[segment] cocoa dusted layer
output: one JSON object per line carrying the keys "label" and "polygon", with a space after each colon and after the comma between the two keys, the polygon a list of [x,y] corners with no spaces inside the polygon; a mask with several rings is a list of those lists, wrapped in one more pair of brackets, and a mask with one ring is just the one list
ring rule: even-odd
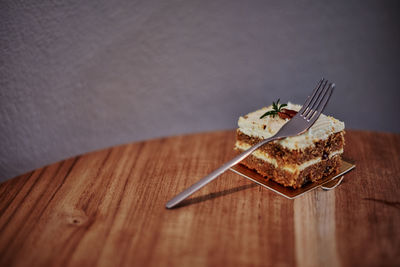
{"label": "cocoa dusted layer", "polygon": [[[330,153],[336,151],[341,150],[344,146],[344,131],[339,132],[331,134],[327,139],[314,142],[315,146],[311,146],[306,148],[302,150],[290,150],[282,146],[276,142],[271,142],[258,149],[264,152],[273,157],[277,160],[278,164],[301,164],[308,161],[316,158],[327,159]],[[252,146],[263,140],[256,137],[251,137],[243,133],[238,129],[236,133],[236,140],[242,142],[246,143]]]}
{"label": "cocoa dusted layer", "polygon": [[[263,176],[268,180],[270,179],[276,182],[285,186],[295,188],[293,189],[299,188],[305,184],[309,182],[314,182],[318,180],[322,179],[331,175],[339,173],[340,169],[341,159],[341,155],[336,155],[329,159],[323,160],[306,168],[298,173],[293,173],[277,168],[273,165],[255,157],[256,156],[250,155],[240,163],[249,168],[254,170]],[[240,153],[243,152],[240,150],[236,150]]]}

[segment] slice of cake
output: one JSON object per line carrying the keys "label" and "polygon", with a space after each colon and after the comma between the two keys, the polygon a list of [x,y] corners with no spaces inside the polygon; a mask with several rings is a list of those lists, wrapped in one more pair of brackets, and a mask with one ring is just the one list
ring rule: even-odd
{"label": "slice of cake", "polygon": [[[321,114],[313,126],[303,134],[271,142],[261,147],[241,162],[244,166],[254,170],[266,178],[288,187],[298,188],[309,182],[313,182],[328,176],[339,172],[344,144],[344,123],[332,117]],[[253,112],[239,118],[236,139],[235,148],[239,153],[247,149],[266,138],[273,136],[284,124],[300,110],[301,106],[289,103],[279,106],[279,100],[272,105]],[[281,109],[284,105],[286,109]]]}

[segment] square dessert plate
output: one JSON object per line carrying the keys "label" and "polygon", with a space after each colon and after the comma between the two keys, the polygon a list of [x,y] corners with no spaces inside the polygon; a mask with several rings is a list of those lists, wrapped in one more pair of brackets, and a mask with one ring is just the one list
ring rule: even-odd
{"label": "square dessert plate", "polygon": [[289,199],[293,199],[298,197],[312,190],[322,186],[337,178],[342,176],[356,167],[353,161],[347,160],[342,160],[340,171],[338,174],[330,176],[315,182],[309,183],[300,188],[296,189],[285,187],[271,180],[266,180],[264,177],[240,164],[238,164],[230,168],[231,171],[244,177],[272,191]]}

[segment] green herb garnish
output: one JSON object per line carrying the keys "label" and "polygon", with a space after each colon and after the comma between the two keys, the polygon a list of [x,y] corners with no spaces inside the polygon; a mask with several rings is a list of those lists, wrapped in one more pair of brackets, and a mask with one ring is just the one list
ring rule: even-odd
{"label": "green herb garnish", "polygon": [[278,115],[279,112],[281,112],[281,109],[286,106],[288,105],[286,104],[279,104],[280,99],[276,100],[278,101],[272,103],[272,106],[273,110],[268,111],[261,116],[260,119],[261,119],[267,116],[273,116],[274,119],[276,115]]}

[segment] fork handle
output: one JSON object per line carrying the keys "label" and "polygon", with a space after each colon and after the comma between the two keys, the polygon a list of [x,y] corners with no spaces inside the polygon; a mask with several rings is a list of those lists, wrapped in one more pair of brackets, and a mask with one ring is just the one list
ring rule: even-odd
{"label": "fork handle", "polygon": [[264,140],[256,144],[226,163],[203,178],[199,181],[180,193],[168,202],[165,207],[169,209],[174,207],[182,201],[203,187],[207,184],[215,179],[220,175],[230,168],[238,163],[244,159],[257,149],[263,145],[269,142],[274,140],[279,139],[279,137],[273,136]]}

